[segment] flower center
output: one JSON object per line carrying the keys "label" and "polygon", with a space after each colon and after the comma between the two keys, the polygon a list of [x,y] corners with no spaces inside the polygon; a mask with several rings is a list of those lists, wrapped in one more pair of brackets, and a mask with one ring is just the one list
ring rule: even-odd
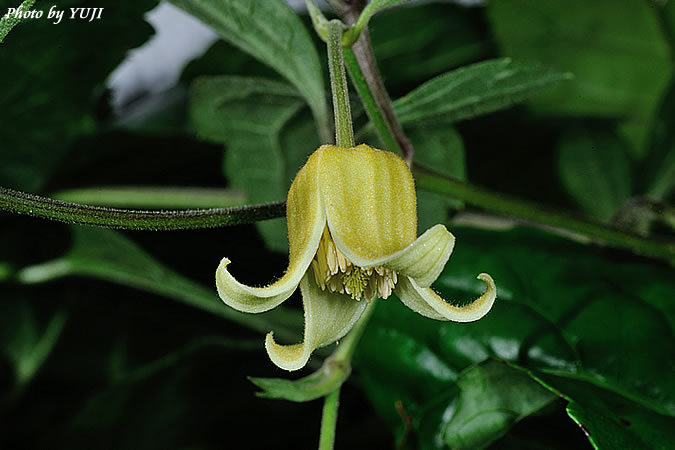
{"label": "flower center", "polygon": [[390,296],[397,282],[397,273],[382,266],[363,268],[355,265],[338,250],[326,225],[317,252],[311,264],[317,285],[323,290],[327,289],[331,292],[348,293],[355,300],[359,301],[363,298],[370,300],[375,294],[380,298],[385,299]]}

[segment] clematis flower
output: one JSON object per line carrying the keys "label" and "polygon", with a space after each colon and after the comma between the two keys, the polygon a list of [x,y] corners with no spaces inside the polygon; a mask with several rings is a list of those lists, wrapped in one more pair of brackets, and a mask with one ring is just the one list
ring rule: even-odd
{"label": "clematis flower", "polygon": [[316,348],[334,343],[351,329],[372,297],[388,298],[393,292],[410,309],[432,319],[465,322],[477,320],[489,311],[496,297],[496,287],[491,277],[483,272],[477,278],[487,283],[487,291],[472,303],[460,307],[446,302],[430,288],[443,269],[454,247],[454,236],[442,225],[436,225],[417,238],[416,197],[412,175],[404,161],[394,154],[362,145],[352,148],[324,145],[311,155],[292,183],[287,200],[287,218],[290,254],[288,269],[280,279],[266,287],[249,287],[238,282],[227,270],[230,259],[224,258],[217,269],[216,282],[219,295],[226,304],[242,312],[258,313],[270,310],[289,298],[299,285],[302,294],[305,318],[304,342],[293,345],[281,345],[276,343],[272,332],[268,333],[265,344],[269,357],[279,367],[290,371],[303,368]]}

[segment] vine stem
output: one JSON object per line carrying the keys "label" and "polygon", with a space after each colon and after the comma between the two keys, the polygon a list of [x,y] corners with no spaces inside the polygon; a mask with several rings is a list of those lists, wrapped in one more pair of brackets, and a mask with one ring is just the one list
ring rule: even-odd
{"label": "vine stem", "polygon": [[550,207],[529,202],[460,181],[437,173],[430,169],[415,165],[413,169],[416,185],[421,189],[441,194],[464,201],[469,204],[480,207],[488,211],[503,214],[533,222],[581,234],[595,240],[615,247],[627,249],[644,256],[675,261],[675,241],[665,241],[644,237],[611,227],[605,224],[580,217],[573,216]]}
{"label": "vine stem", "polygon": [[390,122],[387,121],[383,113],[371,91],[364,75],[353,51],[351,48],[345,48],[344,53],[345,63],[349,72],[351,80],[361,99],[370,120],[383,143],[385,149],[404,157],[403,150],[394,135]]}
{"label": "vine stem", "polygon": [[[399,153],[411,166],[414,155],[414,149],[396,116],[392,102],[382,80],[375,58],[367,27],[363,27],[358,38],[346,53],[346,61],[353,81],[366,108],[367,112],[387,150]],[[348,25],[354,25],[358,22],[362,12],[366,6],[366,2],[362,0],[354,0],[347,2],[343,0],[329,0],[330,4]],[[378,125],[377,121],[384,122]]]}
{"label": "vine stem", "polygon": [[285,202],[227,208],[218,208],[179,210],[139,210],[110,208],[73,203],[61,201],[0,187],[0,210],[68,223],[132,230],[174,230],[208,228],[253,223],[257,221],[285,216]]}
{"label": "vine stem", "polygon": [[327,41],[328,60],[334,111],[336,134],[336,145],[347,148],[355,147],[348,88],[345,71],[342,44],[342,35],[344,25],[338,20],[333,20],[328,23],[327,36]]}
{"label": "vine stem", "polygon": [[[506,215],[532,222],[581,234],[597,242],[628,250],[641,255],[671,261],[675,261],[675,242],[644,237],[581,217],[499,193],[444,176],[428,169],[412,163],[413,151],[393,111],[393,105],[381,81],[368,35],[368,30],[364,27],[359,38],[350,49],[345,50],[345,60],[355,86],[374,125],[384,144],[394,151],[401,149],[401,153],[411,166],[418,188],[464,201],[470,205],[480,207],[487,211]],[[365,5],[365,1],[357,0],[346,2],[342,0],[328,0],[336,11],[349,25],[355,23]]]}

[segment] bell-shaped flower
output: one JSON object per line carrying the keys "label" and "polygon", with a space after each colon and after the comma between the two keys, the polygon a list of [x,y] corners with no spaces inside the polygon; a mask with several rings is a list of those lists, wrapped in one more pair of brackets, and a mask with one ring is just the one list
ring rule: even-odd
{"label": "bell-shaped flower", "polygon": [[393,292],[410,309],[432,319],[465,322],[478,320],[489,311],[496,297],[496,287],[491,277],[484,273],[477,276],[487,284],[487,291],[472,303],[460,307],[446,302],[430,288],[443,269],[454,247],[454,236],[442,225],[436,225],[417,238],[416,195],[412,176],[405,162],[394,154],[362,145],[352,148],[324,145],[311,155],[292,183],[287,200],[287,218],[290,254],[288,270],[280,279],[266,287],[249,287],[238,282],[227,270],[229,259],[222,260],[215,274],[219,296],[228,305],[242,312],[258,313],[270,310],[289,298],[299,285],[302,294],[305,318],[304,342],[293,345],[277,345],[271,331],[266,338],[266,348],[270,358],[277,366],[290,371],[302,368],[316,348],[331,344],[345,335],[358,319],[373,296],[386,298]]}

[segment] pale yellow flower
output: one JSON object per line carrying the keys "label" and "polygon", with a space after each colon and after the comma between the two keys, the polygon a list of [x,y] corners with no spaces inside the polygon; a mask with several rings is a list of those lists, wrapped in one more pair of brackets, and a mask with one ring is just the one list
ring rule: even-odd
{"label": "pale yellow flower", "polygon": [[491,276],[483,273],[477,277],[487,284],[487,291],[472,303],[461,307],[447,303],[429,287],[441,273],[454,247],[454,236],[442,225],[436,225],[417,238],[416,198],[413,179],[405,162],[394,154],[362,145],[347,149],[325,144],[312,154],[293,182],[288,194],[287,217],[290,253],[288,270],[279,280],[266,287],[250,287],[237,282],[228,271],[229,259],[224,258],[217,269],[216,280],[219,295],[226,304],[240,311],[258,313],[270,310],[289,298],[299,285],[302,293],[305,316],[304,342],[293,345],[276,344],[271,331],[266,338],[266,348],[270,358],[278,366],[287,370],[297,370],[305,365],[314,349],[333,343],[345,335],[359,318],[371,297],[387,298],[392,292],[410,309],[428,318],[466,322],[477,320],[489,311],[496,297],[496,288]]}

